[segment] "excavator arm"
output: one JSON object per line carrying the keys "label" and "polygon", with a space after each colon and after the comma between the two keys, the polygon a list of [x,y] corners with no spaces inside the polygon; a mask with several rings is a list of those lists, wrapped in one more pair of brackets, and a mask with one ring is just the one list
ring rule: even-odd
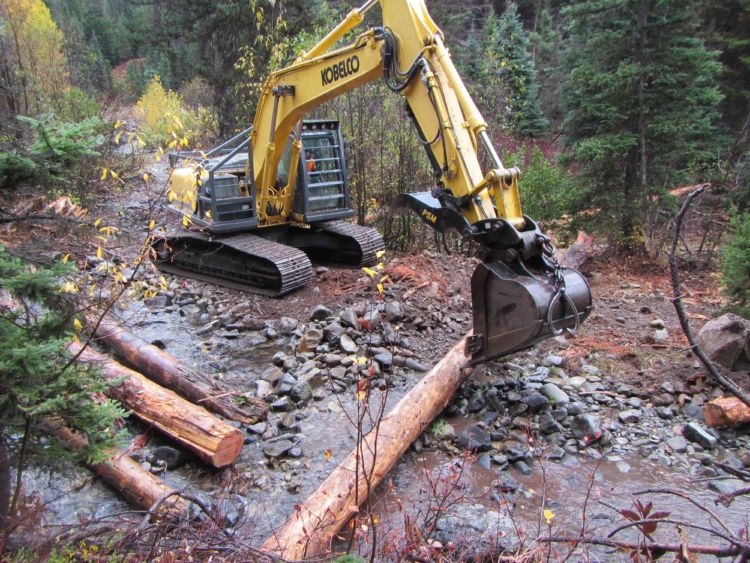
{"label": "excavator arm", "polygon": [[[516,169],[506,169],[500,161],[486,133],[487,125],[460,78],[442,41],[442,34],[429,15],[422,0],[371,0],[348,16],[309,52],[301,54],[293,64],[270,75],[264,86],[256,113],[252,135],[255,178],[261,198],[275,198],[290,205],[295,167],[288,171],[289,183],[278,190],[276,179],[283,146],[307,112],[334,97],[383,76],[391,89],[405,95],[410,113],[436,173],[436,180],[446,201],[450,201],[469,226],[485,219],[503,218],[516,228],[522,228],[525,223],[520,207]],[[346,47],[330,50],[333,45],[364,18],[364,13],[379,2],[384,26],[367,31]],[[494,167],[483,173],[478,158],[479,142],[489,151]],[[424,208],[422,218],[436,226],[438,215]],[[290,162],[294,165],[300,149],[299,143]]]}

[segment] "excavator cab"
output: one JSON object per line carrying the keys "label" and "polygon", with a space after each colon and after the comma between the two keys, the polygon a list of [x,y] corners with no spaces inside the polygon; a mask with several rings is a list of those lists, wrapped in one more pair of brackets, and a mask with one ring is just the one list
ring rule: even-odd
{"label": "excavator cab", "polygon": [[350,209],[348,183],[343,137],[338,120],[310,120],[303,122],[301,134],[302,147],[300,154],[296,188],[292,206],[292,210],[299,222],[311,224],[324,221],[347,219],[354,215],[354,211]]}

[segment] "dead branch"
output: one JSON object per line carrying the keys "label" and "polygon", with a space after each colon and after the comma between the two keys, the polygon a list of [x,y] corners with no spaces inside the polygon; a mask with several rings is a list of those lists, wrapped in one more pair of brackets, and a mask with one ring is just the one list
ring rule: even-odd
{"label": "dead branch", "polygon": [[685,544],[674,544],[652,543],[647,544],[592,538],[585,538],[561,536],[553,536],[551,537],[539,538],[538,541],[544,543],[563,543],[596,545],[634,551],[640,551],[682,553],[686,551],[690,553],[710,555],[717,557],[732,557],[746,554],[742,547],[737,545],[733,545],[728,547],[720,547],[700,545],[689,546]]}
{"label": "dead branch", "polygon": [[750,398],[734,381],[722,374],[706,355],[696,342],[683,306],[680,285],[679,271],[677,261],[677,247],[684,217],[693,200],[703,193],[706,186],[702,186],[690,193],[674,219],[674,234],[670,251],[668,257],[673,293],[674,297],[672,300],[682,329],[691,345],[691,349],[701,361],[711,376],[724,388],[750,407]]}

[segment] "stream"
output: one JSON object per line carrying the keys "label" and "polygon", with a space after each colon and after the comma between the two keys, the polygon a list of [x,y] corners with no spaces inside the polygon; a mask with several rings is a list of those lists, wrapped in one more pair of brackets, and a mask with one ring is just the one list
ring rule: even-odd
{"label": "stream", "polygon": [[[632,509],[635,491],[670,487],[714,512],[734,532],[747,525],[750,503],[747,497],[736,500],[729,508],[715,503],[718,493],[709,489],[702,475],[689,475],[686,467],[666,467],[633,453],[606,452],[598,461],[582,455],[566,455],[562,461],[545,460],[544,440],[536,444],[540,455],[528,476],[513,468],[503,471],[494,465],[483,467],[473,457],[463,457],[454,449],[441,447],[411,448],[372,496],[371,509],[377,516],[380,536],[403,537],[406,523],[418,526],[427,521],[435,525],[442,545],[469,533],[532,538],[549,530],[558,535],[578,535],[585,507],[587,535],[603,537],[625,519],[611,507]],[[195,492],[220,512],[227,526],[252,542],[261,543],[318,485],[355,446],[355,429],[350,421],[357,404],[351,393],[335,394],[325,387],[317,390],[309,404],[292,412],[271,412],[269,420],[245,429],[246,443],[234,467],[216,471],[193,460],[159,475],[170,486]],[[254,338],[251,332],[238,339],[228,337],[201,342],[196,336],[196,320],[185,317],[181,308],[175,306],[153,309],[134,303],[125,318],[131,330],[145,340],[157,344],[189,364],[216,374],[232,388],[248,391],[278,351],[289,351],[289,338]],[[84,469],[56,474],[30,467],[25,477],[25,490],[46,504],[45,521],[50,524],[71,524],[123,514],[130,510],[121,498]],[[715,527],[708,514],[676,496],[649,494],[642,499],[654,502],[653,510],[670,512],[671,517],[707,527]],[[416,373],[395,377],[387,399],[388,409],[421,377]],[[132,435],[147,433],[149,448],[170,443],[138,422],[127,422]],[[268,445],[283,439],[292,440],[295,446],[284,459],[267,455]],[[674,543],[683,541],[674,526],[660,525],[653,538]],[[446,418],[457,434],[476,421],[463,415]],[[705,532],[686,530],[690,542],[717,544]],[[636,528],[631,528],[615,537],[632,542],[639,537]],[[601,560],[612,560],[612,552],[598,547],[590,552]],[[542,512],[546,509],[552,513],[548,527]]]}

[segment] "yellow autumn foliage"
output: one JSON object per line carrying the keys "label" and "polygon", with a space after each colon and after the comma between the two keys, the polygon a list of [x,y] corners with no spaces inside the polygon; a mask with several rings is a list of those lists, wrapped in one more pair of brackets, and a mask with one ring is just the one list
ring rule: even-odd
{"label": "yellow autumn foliage", "polygon": [[166,145],[171,149],[184,149],[188,144],[192,147],[201,146],[209,146],[216,140],[218,132],[218,123],[213,112],[206,108],[200,107],[195,110],[190,109],[184,104],[180,93],[165,89],[158,74],[148,84],[143,95],[136,104],[136,115],[140,123],[147,144],[154,146]]}
{"label": "yellow autumn foliage", "polygon": [[15,112],[28,115],[37,114],[48,109],[53,100],[60,98],[69,87],[68,78],[68,62],[63,50],[63,35],[54,22],[49,9],[43,0],[1,0],[0,5],[0,48],[5,53],[9,84],[8,93],[12,98]]}

